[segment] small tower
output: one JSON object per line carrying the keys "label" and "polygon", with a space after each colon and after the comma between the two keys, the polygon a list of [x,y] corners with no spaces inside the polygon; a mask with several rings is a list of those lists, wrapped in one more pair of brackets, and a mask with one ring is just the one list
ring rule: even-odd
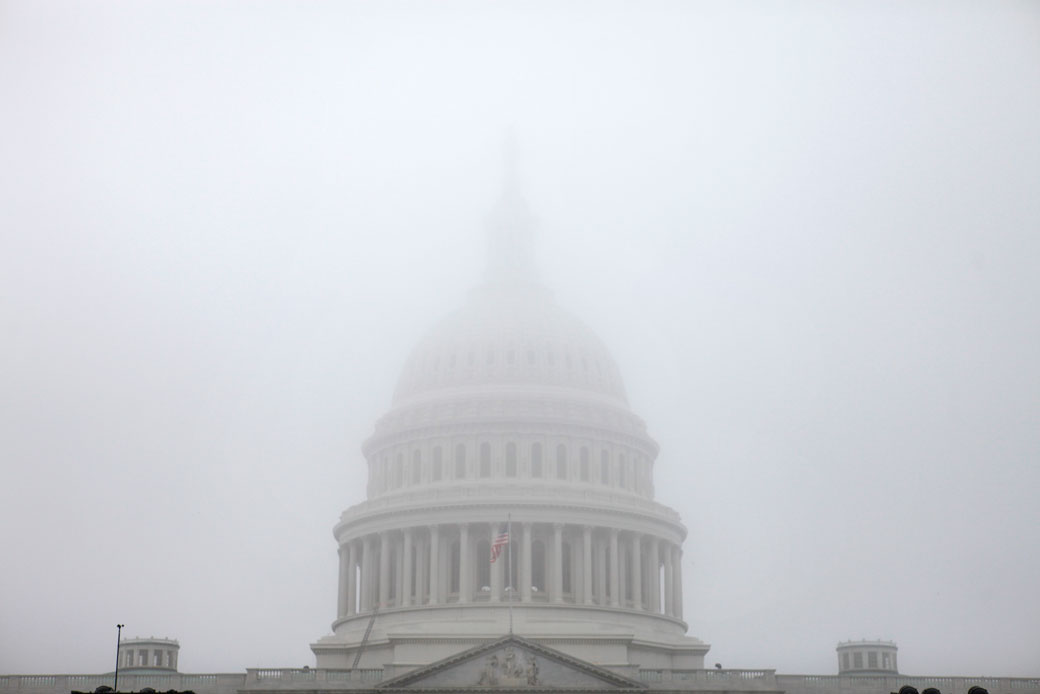
{"label": "small tower", "polygon": [[898,674],[897,653],[897,646],[895,642],[878,640],[869,640],[853,641],[838,642],[837,648],[839,675],[858,675]]}
{"label": "small tower", "polygon": [[118,655],[120,667],[120,671],[131,672],[177,672],[179,646],[178,641],[165,638],[148,637],[148,638],[135,637],[131,639],[125,639],[120,642]]}

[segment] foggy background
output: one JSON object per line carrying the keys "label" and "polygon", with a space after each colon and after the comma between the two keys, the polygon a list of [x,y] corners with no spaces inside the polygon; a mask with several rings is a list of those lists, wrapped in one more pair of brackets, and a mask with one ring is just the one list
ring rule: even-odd
{"label": "foggy background", "polygon": [[1040,5],[1034,2],[724,2],[675,3],[0,2],[0,673],[103,672],[113,669],[116,634],[179,638],[182,672],[237,672],[246,667],[314,665],[308,644],[327,632],[334,617],[337,556],[331,529],[341,510],[363,499],[365,472],[359,445],[385,410],[410,347],[483,277],[484,220],[500,189],[502,133],[515,130],[525,193],[537,219],[540,275],[558,299],[602,336],[619,363],[632,404],[662,448],[655,472],[657,499],[678,509],[690,531],[684,554],[685,608],[691,634],[713,644],[706,662],[792,673],[835,673],[837,640],[896,639],[905,674],[1040,675],[1040,279]]}

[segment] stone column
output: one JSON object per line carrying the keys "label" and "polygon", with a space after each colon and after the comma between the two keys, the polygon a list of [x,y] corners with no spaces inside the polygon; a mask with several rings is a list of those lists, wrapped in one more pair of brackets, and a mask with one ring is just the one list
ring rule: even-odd
{"label": "stone column", "polygon": [[550,597],[551,601],[558,603],[563,601],[562,576],[562,535],[563,525],[556,522],[553,526],[553,552],[551,592]]}
{"label": "stone column", "polygon": [[414,540],[416,548],[415,591],[415,604],[420,605],[424,604],[428,598],[429,577],[427,571],[427,561],[426,556],[429,545],[428,539],[423,538],[421,532]]}
{"label": "stone column", "polygon": [[432,525],[430,528],[430,555],[428,571],[429,571],[429,604],[438,604],[441,602],[440,595],[440,531],[438,525]]}
{"label": "stone column", "polygon": [[410,606],[412,603],[412,594],[414,589],[413,570],[414,572],[413,559],[413,542],[412,529],[404,529],[403,552],[403,590],[399,602],[402,606]]}
{"label": "stone column", "polygon": [[531,602],[532,572],[532,552],[531,523],[521,523],[522,531],[521,564],[519,575],[521,599],[524,602]]}
{"label": "stone column", "polygon": [[387,607],[389,603],[389,595],[390,583],[389,581],[391,552],[388,531],[383,531],[380,535],[379,589],[378,596],[378,602],[380,607]]}
{"label": "stone column", "polygon": [[623,539],[619,533],[618,563],[619,571],[619,586],[618,597],[620,605],[623,607],[628,607],[627,597],[629,590],[629,567],[630,557]]}
{"label": "stone column", "polygon": [[463,522],[459,527],[460,538],[459,543],[459,591],[458,602],[463,603],[469,602],[473,593],[473,589],[471,582],[474,567],[470,557],[469,525]]}
{"label": "stone column", "polygon": [[649,559],[648,563],[650,584],[648,593],[650,604],[650,611],[656,613],[660,613],[661,609],[660,602],[660,565],[658,541],[657,537],[651,537],[649,543]]}
{"label": "stone column", "polygon": [[347,545],[348,557],[347,596],[347,616],[355,615],[357,611],[356,606],[357,600],[356,596],[357,590],[357,572],[358,554],[355,541],[351,540]]}
{"label": "stone column", "polygon": [[683,619],[683,609],[682,594],[683,590],[682,581],[682,552],[680,547],[676,546],[674,549],[675,556],[673,560],[673,569],[675,573],[674,584],[674,596],[673,601],[675,612],[675,616],[680,619]]}
{"label": "stone column", "polygon": [[606,559],[606,544],[602,536],[595,538],[593,547],[594,553],[595,574],[594,579],[594,587],[597,604],[604,605],[608,603],[607,590],[607,579],[609,571]]}
{"label": "stone column", "polygon": [[373,552],[372,545],[372,536],[366,535],[362,541],[362,550],[360,572],[361,585],[360,590],[361,595],[360,600],[360,611],[364,612],[372,609],[372,583],[374,572],[372,566],[372,556]]}
{"label": "stone column", "polygon": [[609,541],[610,555],[610,605],[616,607],[620,605],[620,571],[618,534],[618,530],[612,528],[610,531]]}
{"label": "stone column", "polygon": [[631,540],[631,550],[630,548],[632,571],[632,584],[633,606],[636,609],[643,609],[642,590],[642,575],[643,569],[641,555],[641,537],[638,533],[634,533]]}
{"label": "stone column", "polygon": [[583,533],[582,547],[583,553],[583,561],[582,565],[583,569],[582,577],[583,589],[583,603],[587,605],[592,604],[592,548],[591,544],[592,540],[592,528],[589,526],[583,526]]}
{"label": "stone column", "polygon": [[394,588],[393,606],[401,606],[403,603],[404,581],[403,563],[404,563],[403,543],[399,537],[395,537],[392,541],[393,551],[392,562],[393,560],[395,582]]}
{"label": "stone column", "polygon": [[672,546],[666,542],[662,548],[664,556],[664,576],[665,580],[664,613],[669,616],[674,616],[674,580]]}
{"label": "stone column", "polygon": [[346,616],[347,612],[347,584],[348,554],[347,545],[339,545],[339,569],[337,599],[337,617],[342,618]]}

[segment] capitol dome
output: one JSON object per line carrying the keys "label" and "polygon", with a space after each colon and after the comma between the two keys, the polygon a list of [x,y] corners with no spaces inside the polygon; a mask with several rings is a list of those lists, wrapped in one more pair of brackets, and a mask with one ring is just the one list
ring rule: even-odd
{"label": "capitol dome", "polygon": [[446,318],[417,345],[407,362],[395,392],[394,404],[452,389],[482,387],[544,387],[572,389],[626,403],[625,390],[616,364],[599,338],[583,323],[558,306],[549,291],[533,283],[512,283],[486,284],[472,291],[467,306]]}
{"label": "capitol dome", "polygon": [[368,473],[367,500],[344,511],[333,531],[340,548],[338,605],[332,633],[312,645],[320,668],[377,668],[400,673],[511,633],[578,657],[609,667],[701,668],[708,645],[686,635],[682,604],[682,545],[687,533],[676,512],[654,500],[653,471],[659,448],[627,401],[619,369],[601,340],[579,320],[566,312],[534,277],[530,214],[513,186],[508,186],[489,222],[488,276],[470,295],[465,306],[439,323],[414,349],[403,368],[391,405],[361,447]]}

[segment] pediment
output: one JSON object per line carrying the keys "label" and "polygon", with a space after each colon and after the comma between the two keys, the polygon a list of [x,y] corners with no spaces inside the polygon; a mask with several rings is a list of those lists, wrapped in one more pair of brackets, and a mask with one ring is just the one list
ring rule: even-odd
{"label": "pediment", "polygon": [[646,685],[521,637],[509,636],[473,648],[379,684],[380,689],[444,690],[471,689],[495,689],[634,690],[646,689]]}

